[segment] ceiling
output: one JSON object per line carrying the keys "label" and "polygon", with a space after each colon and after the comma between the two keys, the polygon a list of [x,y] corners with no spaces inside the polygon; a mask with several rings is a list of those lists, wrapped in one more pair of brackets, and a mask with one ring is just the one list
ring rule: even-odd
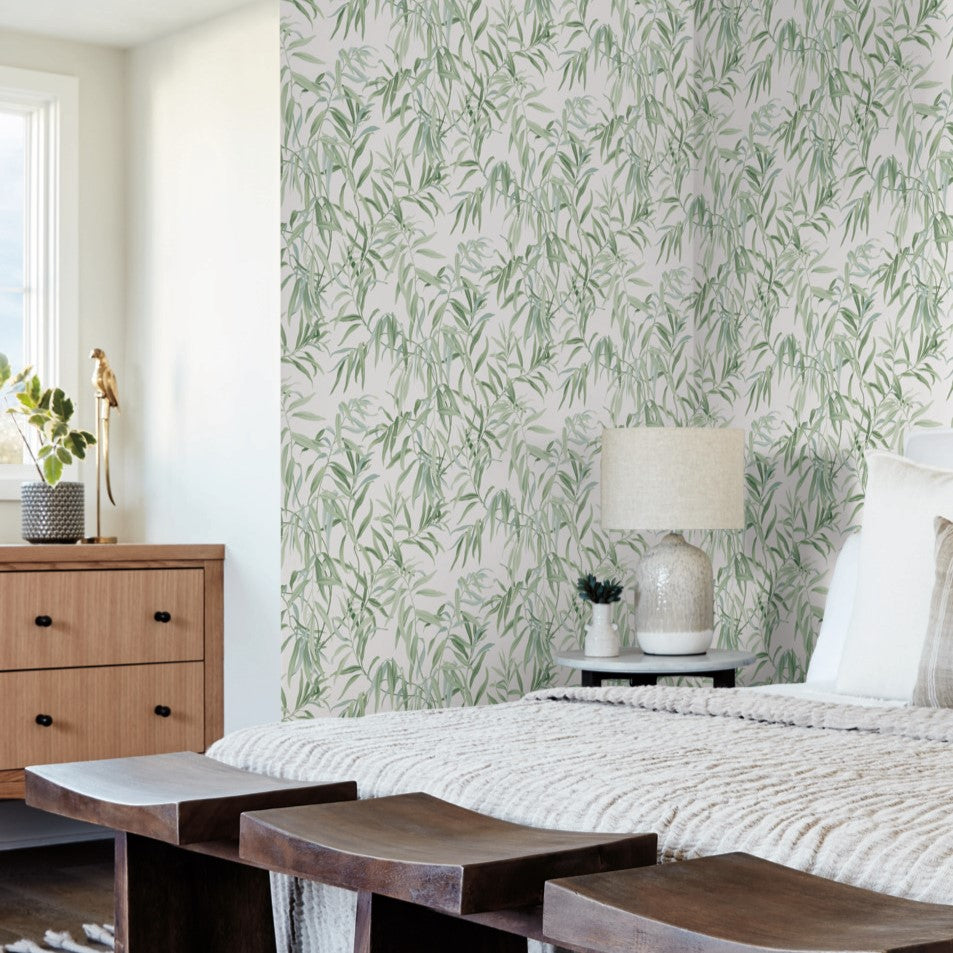
{"label": "ceiling", "polygon": [[78,41],[126,48],[140,44],[248,4],[249,0],[0,0],[0,28],[33,33]]}

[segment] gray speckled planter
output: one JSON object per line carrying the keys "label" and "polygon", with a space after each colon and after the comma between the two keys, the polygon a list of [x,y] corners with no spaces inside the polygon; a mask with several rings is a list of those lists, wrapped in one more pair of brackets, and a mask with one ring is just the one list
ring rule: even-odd
{"label": "gray speckled planter", "polygon": [[85,536],[84,505],[84,486],[81,482],[62,481],[53,486],[41,481],[31,481],[22,483],[21,492],[22,513],[21,518],[21,530],[24,540],[31,543],[52,544],[75,543]]}

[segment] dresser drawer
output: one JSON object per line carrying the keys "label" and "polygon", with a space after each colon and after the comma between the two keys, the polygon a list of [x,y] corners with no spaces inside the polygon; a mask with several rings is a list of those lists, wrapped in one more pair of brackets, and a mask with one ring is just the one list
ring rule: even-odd
{"label": "dresser drawer", "polygon": [[[182,750],[204,750],[203,667],[201,662],[188,663],[0,673],[0,769],[20,768],[32,764],[117,757]],[[156,713],[156,706],[165,706],[170,712],[166,718]],[[47,727],[37,723],[37,716],[46,716],[52,721]]]}
{"label": "dresser drawer", "polygon": [[194,660],[203,659],[204,631],[203,571],[199,569],[131,569],[0,573],[0,671]]}

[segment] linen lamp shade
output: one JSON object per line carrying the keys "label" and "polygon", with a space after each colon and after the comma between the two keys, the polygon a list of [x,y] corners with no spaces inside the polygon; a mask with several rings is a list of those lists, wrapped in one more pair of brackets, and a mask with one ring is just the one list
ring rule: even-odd
{"label": "linen lamp shade", "polygon": [[[659,428],[608,429],[604,431],[601,462],[602,526],[606,529],[643,530],[694,530],[743,529],[744,525],[744,433],[741,429]],[[635,613],[636,633],[641,649],[648,654],[681,655],[706,653],[713,639],[713,579],[710,559],[702,550],[687,543],[679,532],[670,532],[642,557],[636,576]]]}
{"label": "linen lamp shade", "polygon": [[604,431],[602,449],[602,527],[608,529],[659,530],[688,529],[740,529],[744,527],[744,430],[736,429],[647,427],[626,429],[608,429]]}

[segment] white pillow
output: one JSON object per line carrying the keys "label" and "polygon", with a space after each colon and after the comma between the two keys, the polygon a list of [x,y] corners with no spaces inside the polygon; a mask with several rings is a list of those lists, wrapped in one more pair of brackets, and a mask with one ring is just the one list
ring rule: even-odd
{"label": "white pillow", "polygon": [[836,682],[854,606],[857,584],[861,534],[855,533],[846,539],[837,558],[829,587],[818,637],[810,661],[805,681],[809,684],[825,683],[831,686]]}
{"label": "white pillow", "polygon": [[904,456],[916,462],[929,466],[946,469],[953,469],[953,429],[931,428],[929,429],[915,429],[908,432],[905,441]]}
{"label": "white pillow", "polygon": [[868,478],[864,504],[858,581],[853,612],[836,683],[838,692],[910,701],[917,678],[920,657],[925,639],[934,578],[934,520],[938,515],[953,519],[953,471],[926,467],[892,454],[877,452],[868,455]]}

